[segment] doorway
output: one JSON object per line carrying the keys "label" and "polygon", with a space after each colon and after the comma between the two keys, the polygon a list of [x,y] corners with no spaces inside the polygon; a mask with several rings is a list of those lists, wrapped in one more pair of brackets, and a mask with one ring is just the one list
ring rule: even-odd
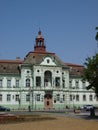
{"label": "doorway", "polygon": [[53,107],[53,105],[52,94],[45,94],[44,97],[44,109],[52,109]]}

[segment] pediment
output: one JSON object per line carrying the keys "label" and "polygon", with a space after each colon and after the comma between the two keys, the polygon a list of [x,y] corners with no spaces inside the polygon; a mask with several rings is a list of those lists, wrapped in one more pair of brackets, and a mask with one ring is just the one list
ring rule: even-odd
{"label": "pediment", "polygon": [[47,65],[52,66],[56,66],[56,64],[53,58],[48,56],[46,57],[44,57],[43,60],[40,64],[41,65]]}

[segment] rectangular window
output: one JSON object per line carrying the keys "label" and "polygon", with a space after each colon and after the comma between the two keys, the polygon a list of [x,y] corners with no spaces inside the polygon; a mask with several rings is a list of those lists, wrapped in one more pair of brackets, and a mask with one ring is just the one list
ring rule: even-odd
{"label": "rectangular window", "polygon": [[89,95],[89,101],[93,101],[93,96],[91,95]]}
{"label": "rectangular window", "polygon": [[19,101],[19,95],[17,95],[19,94],[15,95],[15,101]]}
{"label": "rectangular window", "polygon": [[41,77],[36,77],[36,86],[41,86]]}
{"label": "rectangular window", "polygon": [[47,101],[47,106],[49,106],[49,101]]}
{"label": "rectangular window", "polygon": [[96,95],[96,101],[98,101],[98,97]]}
{"label": "rectangular window", "polygon": [[11,86],[11,80],[7,80],[7,87],[10,88]]}
{"label": "rectangular window", "polygon": [[72,88],[72,80],[70,80],[69,83],[69,88]]}
{"label": "rectangular window", "polygon": [[83,101],[86,101],[86,95],[83,95]]}
{"label": "rectangular window", "polygon": [[63,78],[62,82],[63,84],[63,88],[65,88],[65,80]]}
{"label": "rectangular window", "polygon": [[39,100],[40,102],[40,94],[35,95],[38,97],[36,97],[38,102]]}
{"label": "rectangular window", "polygon": [[82,88],[85,89],[86,85],[85,81],[83,81],[82,84]]}
{"label": "rectangular window", "polygon": [[79,87],[79,81],[76,81],[75,85],[76,83],[76,89],[80,88]]}
{"label": "rectangular window", "polygon": [[30,79],[28,77],[26,80],[26,87],[30,87]]}
{"label": "rectangular window", "polygon": [[79,95],[76,95],[76,101],[79,101]]}
{"label": "rectangular window", "polygon": [[70,101],[73,101],[73,95],[70,95]]}
{"label": "rectangular window", "polygon": [[7,101],[11,101],[11,95],[9,94],[7,94]]}
{"label": "rectangular window", "polygon": [[56,77],[55,80],[55,85],[56,87],[60,86],[60,77]]}
{"label": "rectangular window", "polygon": [[27,94],[26,96],[26,100],[27,102],[30,101],[30,94]]}
{"label": "rectangular window", "polygon": [[19,80],[16,80],[16,87],[19,87]]}
{"label": "rectangular window", "polygon": [[0,94],[0,101],[2,101],[2,94]]}
{"label": "rectangular window", "polygon": [[0,79],[0,89],[2,86],[2,79]]}
{"label": "rectangular window", "polygon": [[65,95],[63,95],[63,101],[65,101]]}
{"label": "rectangular window", "polygon": [[60,101],[60,94],[57,94],[57,101]]}

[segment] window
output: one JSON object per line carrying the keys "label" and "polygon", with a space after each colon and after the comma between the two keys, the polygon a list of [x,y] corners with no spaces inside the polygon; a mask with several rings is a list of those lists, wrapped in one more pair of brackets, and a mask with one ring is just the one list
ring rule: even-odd
{"label": "window", "polygon": [[7,101],[11,101],[11,95],[9,94],[7,94]]}
{"label": "window", "polygon": [[41,86],[41,77],[36,77],[36,86]]}
{"label": "window", "polygon": [[83,95],[83,101],[86,101],[86,95]]}
{"label": "window", "polygon": [[15,101],[19,101],[19,95],[17,95],[19,94],[15,95]]}
{"label": "window", "polygon": [[2,87],[2,79],[0,79],[0,87]]}
{"label": "window", "polygon": [[63,78],[62,82],[63,84],[63,88],[65,88],[65,80]]}
{"label": "window", "polygon": [[19,87],[19,80],[16,80],[16,87]]}
{"label": "window", "polygon": [[80,88],[79,87],[79,81],[76,81],[76,89]]}
{"label": "window", "polygon": [[89,95],[89,101],[92,101],[93,100],[93,96],[91,95]]}
{"label": "window", "polygon": [[73,101],[73,95],[70,95],[70,101]]}
{"label": "window", "polygon": [[38,97],[36,97],[38,102],[39,100],[40,102],[40,94],[35,95]]}
{"label": "window", "polygon": [[0,94],[0,101],[2,101],[2,94]]}
{"label": "window", "polygon": [[7,87],[10,88],[11,86],[11,80],[7,80]]}
{"label": "window", "polygon": [[37,72],[40,72],[40,70],[37,70]]}
{"label": "window", "polygon": [[72,88],[72,80],[70,80],[69,83],[69,88]]}
{"label": "window", "polygon": [[30,79],[26,79],[26,87],[30,87]]}
{"label": "window", "polygon": [[57,101],[60,101],[60,94],[57,94]]}
{"label": "window", "polygon": [[27,94],[26,96],[26,100],[27,102],[30,101],[30,94]]}
{"label": "window", "polygon": [[59,71],[55,71],[58,73],[59,73]]}
{"label": "window", "polygon": [[79,95],[76,95],[76,101],[79,101]]}
{"label": "window", "polygon": [[51,60],[47,59],[47,63],[51,62],[49,61]]}
{"label": "window", "polygon": [[29,74],[30,72],[28,69],[27,73]]}
{"label": "window", "polygon": [[98,101],[98,97],[96,95],[96,101]]}
{"label": "window", "polygon": [[47,101],[47,106],[49,106],[49,101]]}
{"label": "window", "polygon": [[82,88],[85,89],[86,85],[85,81],[83,81],[82,84]]}
{"label": "window", "polygon": [[63,95],[63,101],[65,101],[65,95]]}
{"label": "window", "polygon": [[55,85],[56,87],[60,86],[60,79],[61,78],[57,77],[55,79]]}

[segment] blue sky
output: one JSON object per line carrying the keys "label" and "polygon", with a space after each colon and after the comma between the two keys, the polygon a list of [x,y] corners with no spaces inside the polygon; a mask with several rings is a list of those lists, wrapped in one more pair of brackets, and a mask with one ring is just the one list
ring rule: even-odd
{"label": "blue sky", "polygon": [[0,0],[0,59],[16,59],[17,56],[21,57],[22,60],[29,51],[33,51],[33,49],[35,42],[35,38],[40,28],[45,39],[45,42],[47,49],[48,52],[54,52],[59,58],[65,62],[73,63],[78,64],[83,64],[88,56],[91,56],[95,54],[98,50],[97,43],[95,39],[96,32],[95,27],[98,26],[98,0]]}

